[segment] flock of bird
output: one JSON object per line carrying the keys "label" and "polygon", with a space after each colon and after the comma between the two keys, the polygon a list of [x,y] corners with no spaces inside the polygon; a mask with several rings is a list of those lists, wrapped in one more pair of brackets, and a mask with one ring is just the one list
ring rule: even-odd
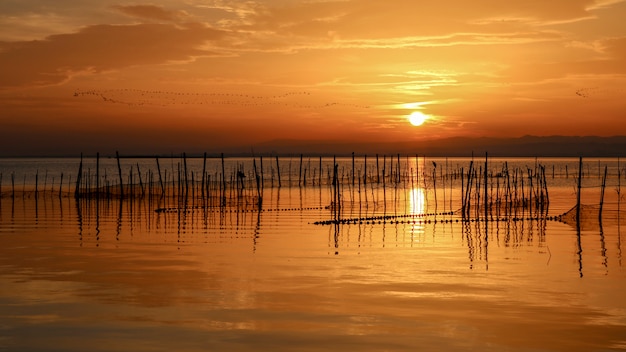
{"label": "flock of bird", "polygon": [[74,91],[74,97],[96,97],[107,103],[126,105],[131,107],[152,106],[199,105],[227,105],[243,107],[280,106],[304,109],[313,109],[334,107],[369,108],[369,106],[349,103],[333,102],[317,103],[313,101],[307,101],[306,97],[311,96],[311,92],[303,91],[294,91],[276,95],[257,95],[238,93],[197,93],[132,89],[126,88],[101,90],[78,90]]}
{"label": "flock of bird", "polygon": [[[97,89],[87,90],[78,90],[74,91],[74,97],[96,97],[107,103],[125,105],[132,107],[153,106],[158,106],[162,107],[180,105],[203,105],[207,106],[226,105],[244,107],[278,106],[305,109],[314,109],[334,107],[346,107],[362,109],[366,109],[371,106],[357,104],[337,102],[330,102],[318,103],[311,99],[305,99],[312,94],[306,91],[294,91],[276,95],[257,95],[238,93],[198,93],[120,88],[101,90]],[[574,93],[581,98],[589,98],[608,93],[597,87],[579,89]]]}
{"label": "flock of bird", "polygon": [[598,89],[599,88],[583,88],[576,91],[576,95],[583,98],[587,98],[593,95],[595,95]]}
{"label": "flock of bird", "polygon": [[609,89],[597,87],[591,87],[589,88],[583,88],[579,89],[574,93],[578,96],[582,98],[599,97],[615,95],[620,95],[625,91],[622,89]]}

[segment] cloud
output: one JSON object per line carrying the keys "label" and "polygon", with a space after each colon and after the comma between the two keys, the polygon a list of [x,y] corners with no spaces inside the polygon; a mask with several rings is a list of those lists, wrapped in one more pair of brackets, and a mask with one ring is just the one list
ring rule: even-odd
{"label": "cloud", "polygon": [[114,5],[113,8],[128,16],[149,20],[160,21],[177,22],[188,18],[190,16],[184,11],[173,11],[167,10],[162,7],[153,5],[132,5],[128,6]]}
{"label": "cloud", "polygon": [[470,6],[463,0],[418,2],[410,0],[393,1],[393,4],[374,0],[354,0],[352,1],[332,1],[297,3],[284,6],[268,7],[262,11],[257,12],[251,27],[262,30],[271,30],[282,33],[295,35],[324,37],[331,33],[346,39],[355,39],[362,38],[364,34],[371,38],[384,38],[421,35],[429,36],[481,30],[489,32],[501,30],[504,21],[510,26],[533,26],[557,22],[570,21],[589,17],[590,0],[567,0],[520,2],[484,0],[473,1]]}
{"label": "cloud", "polygon": [[38,86],[59,84],[78,73],[94,73],[124,68],[137,65],[160,64],[176,60],[190,60],[194,57],[216,55],[209,51],[200,48],[208,42],[216,42],[225,37],[227,33],[200,25],[187,25],[183,27],[166,24],[140,24],[136,25],[97,25],[88,27],[76,33],[49,36],[46,40],[13,42],[0,42],[0,88],[14,87],[34,85]]}
{"label": "cloud", "polygon": [[8,40],[15,41],[28,40],[36,38],[45,38],[47,35],[65,33],[71,31],[76,27],[72,21],[65,17],[52,13],[31,13],[19,16],[0,16],[0,40]]}
{"label": "cloud", "polygon": [[587,76],[588,78],[595,77],[599,79],[608,80],[616,79],[620,76],[626,75],[626,37],[613,38],[600,41],[598,45],[602,48],[602,55],[597,55],[593,58],[583,59],[579,59],[575,56],[555,62],[520,63],[510,67],[500,72],[502,80],[508,82],[528,83],[529,82],[543,82],[547,80],[562,79],[573,76]]}
{"label": "cloud", "polygon": [[626,61],[626,37],[622,37],[618,38],[614,38],[608,39],[604,41],[604,48],[606,52],[614,58],[618,60]]}
{"label": "cloud", "polygon": [[350,0],[346,1],[272,2],[266,2],[246,13],[246,17],[239,24],[231,23],[229,29],[238,32],[241,40],[235,48],[240,51],[270,51],[288,53],[307,50],[362,49],[380,48],[391,49],[447,46],[524,44],[550,41],[557,42],[565,40],[571,33],[554,26],[566,23],[588,23],[590,19],[597,19],[595,12],[601,4],[608,6],[607,1],[574,0],[558,0],[546,2],[499,2],[491,0],[476,0],[469,6],[466,1],[457,0],[442,2],[419,2],[408,0],[395,1],[391,4],[373,0]]}

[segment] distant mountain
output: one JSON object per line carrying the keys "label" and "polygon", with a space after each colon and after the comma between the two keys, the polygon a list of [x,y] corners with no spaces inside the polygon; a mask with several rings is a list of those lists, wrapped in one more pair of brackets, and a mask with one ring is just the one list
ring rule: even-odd
{"label": "distant mountain", "polygon": [[603,137],[589,136],[526,136],[518,138],[501,138],[483,137],[479,138],[455,137],[445,139],[404,142],[379,143],[371,142],[353,142],[313,140],[276,140],[242,148],[229,148],[229,153],[242,154],[248,154],[253,150],[255,154],[267,154],[290,155],[306,154],[311,155],[349,155],[353,152],[357,154],[396,154],[411,155],[415,154],[433,156],[459,156],[484,155],[486,151],[491,156],[516,156],[561,157],[565,156],[606,157],[626,156],[626,136]]}
{"label": "distant mountain", "polygon": [[[181,155],[184,151],[188,157],[201,157],[206,150],[208,157],[219,157],[222,152],[227,157],[239,156],[262,155],[298,156],[301,154],[318,156],[350,156],[353,152],[357,155],[423,155],[435,157],[447,156],[452,157],[483,156],[487,152],[489,156],[498,157],[516,156],[523,157],[613,157],[626,156],[626,136],[603,137],[589,136],[526,136],[518,138],[501,138],[483,137],[479,138],[459,137],[431,140],[390,142],[317,140],[274,140],[265,142],[226,146],[217,144],[199,145],[193,142],[193,146],[173,143],[153,146],[139,146],[123,147],[119,150],[122,157],[144,157]],[[25,156],[29,157],[36,156],[77,156],[82,152],[86,155],[94,155],[98,150],[103,157],[112,157],[116,148],[111,149],[94,147],[84,148],[77,152],[68,151],[69,147],[57,150],[37,151],[34,147],[18,152],[9,149],[0,151],[0,156],[11,157]]]}

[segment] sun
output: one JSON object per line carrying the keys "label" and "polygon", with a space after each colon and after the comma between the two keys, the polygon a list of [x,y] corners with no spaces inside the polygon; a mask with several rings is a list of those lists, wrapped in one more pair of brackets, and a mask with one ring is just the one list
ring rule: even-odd
{"label": "sun", "polygon": [[429,119],[429,116],[419,111],[415,111],[410,114],[408,118],[409,122],[414,126],[420,126]]}

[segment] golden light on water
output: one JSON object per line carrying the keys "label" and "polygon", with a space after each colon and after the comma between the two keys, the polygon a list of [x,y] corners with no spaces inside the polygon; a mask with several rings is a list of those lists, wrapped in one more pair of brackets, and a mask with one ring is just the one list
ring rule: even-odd
{"label": "golden light on water", "polygon": [[423,188],[414,188],[410,190],[410,213],[415,215],[420,214],[424,214],[425,210],[425,194]]}
{"label": "golden light on water", "polygon": [[[409,213],[413,215],[417,215],[424,214],[426,210],[426,200],[425,196],[424,189],[420,188],[412,188],[409,192],[409,200],[410,198],[409,207],[410,205]],[[424,233],[425,228],[423,223],[418,222],[414,222],[411,227],[411,235],[413,238],[413,240],[419,242],[421,237]]]}

